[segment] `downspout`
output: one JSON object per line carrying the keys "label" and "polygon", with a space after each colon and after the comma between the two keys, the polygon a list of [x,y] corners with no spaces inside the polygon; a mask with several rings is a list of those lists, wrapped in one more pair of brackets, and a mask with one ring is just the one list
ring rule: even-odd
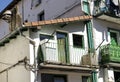
{"label": "downspout", "polygon": [[30,70],[34,72],[34,82],[37,82],[37,62],[36,57],[37,59],[36,54],[36,42],[32,39],[29,37],[25,35],[19,30],[20,35],[30,41],[30,42],[33,46],[33,50],[34,60],[34,66],[33,64],[34,70]]}

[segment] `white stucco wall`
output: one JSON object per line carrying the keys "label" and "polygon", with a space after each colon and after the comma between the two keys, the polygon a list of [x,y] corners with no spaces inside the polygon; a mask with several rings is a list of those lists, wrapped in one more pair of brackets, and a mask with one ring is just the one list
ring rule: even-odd
{"label": "white stucco wall", "polygon": [[[27,57],[29,60],[29,41],[23,37],[19,36],[18,35],[16,39],[12,39],[10,42],[5,44],[5,46],[1,47],[0,48],[0,62],[7,63],[8,63],[8,65],[0,63],[0,71],[1,71],[12,65],[16,63],[20,60],[24,59],[24,57]],[[8,71],[8,75],[6,70],[5,72],[0,74],[0,81],[3,82],[7,82],[5,81],[10,82],[22,82],[20,81],[25,82],[30,82],[30,75],[29,71],[28,71],[25,69],[23,64],[21,64],[17,66],[12,68],[9,70]],[[24,33],[27,37],[29,34],[28,32],[24,32]]]}

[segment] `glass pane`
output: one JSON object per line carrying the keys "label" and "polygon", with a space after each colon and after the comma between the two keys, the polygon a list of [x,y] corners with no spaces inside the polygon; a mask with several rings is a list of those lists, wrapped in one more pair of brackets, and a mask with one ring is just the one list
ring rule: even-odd
{"label": "glass pane", "polygon": [[54,77],[54,82],[65,82],[65,79],[62,77]]}
{"label": "glass pane", "polygon": [[84,45],[83,39],[83,35],[79,35],[73,34],[73,46],[75,47],[79,47],[83,48],[83,43]]}

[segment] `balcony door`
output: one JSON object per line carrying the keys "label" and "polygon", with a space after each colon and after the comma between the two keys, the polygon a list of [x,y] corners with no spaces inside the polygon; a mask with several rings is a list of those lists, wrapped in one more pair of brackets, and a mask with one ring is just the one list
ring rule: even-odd
{"label": "balcony door", "polygon": [[61,63],[67,63],[67,59],[68,55],[67,50],[68,52],[67,44],[68,46],[68,38],[67,33],[59,32],[57,32],[57,38],[58,52],[58,58]]}
{"label": "balcony door", "polygon": [[119,34],[117,31],[110,31],[111,44],[111,45],[116,46],[118,45],[119,41],[118,42]]}

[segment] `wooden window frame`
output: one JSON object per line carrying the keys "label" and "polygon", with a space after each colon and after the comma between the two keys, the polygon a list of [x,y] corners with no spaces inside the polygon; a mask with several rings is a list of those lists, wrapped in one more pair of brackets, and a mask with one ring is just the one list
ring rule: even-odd
{"label": "wooden window frame", "polygon": [[[73,40],[73,47],[84,48],[84,35],[74,34],[72,34]],[[78,40],[78,39],[82,40],[79,42],[82,42],[82,44],[76,45],[75,41],[74,43],[75,38],[74,40],[75,37],[73,36],[77,36],[78,37],[78,36],[82,38],[81,39],[79,38],[77,38],[77,42]]]}

